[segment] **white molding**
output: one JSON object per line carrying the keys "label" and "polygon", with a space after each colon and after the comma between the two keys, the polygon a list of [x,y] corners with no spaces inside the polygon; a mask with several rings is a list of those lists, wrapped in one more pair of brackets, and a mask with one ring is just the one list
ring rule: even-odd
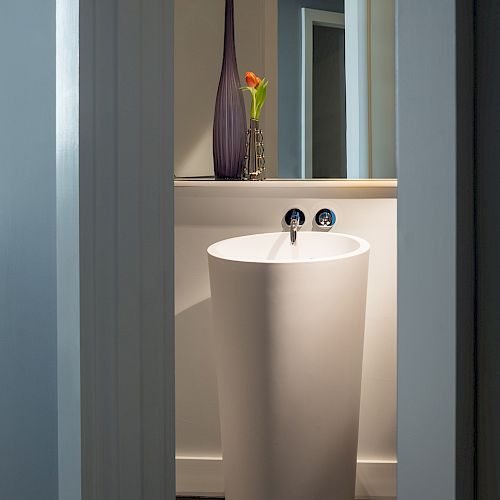
{"label": "white molding", "polygon": [[349,0],[345,5],[345,46],[346,68],[346,138],[347,178],[369,178],[369,119],[368,64],[368,42],[367,38],[368,16],[367,0]]}
{"label": "white molding", "polygon": [[80,284],[79,247],[80,241],[79,208],[79,0],[57,0],[56,5],[56,203],[57,225],[57,381],[58,403],[58,472],[59,498],[66,500],[81,500],[81,412],[80,371]]}
{"label": "white molding", "polygon": [[[224,487],[222,463],[222,456],[202,457],[176,456],[176,471],[177,493],[183,495],[216,496],[223,495]],[[396,498],[396,474],[397,462],[392,460],[358,460],[357,470],[356,499],[381,498]]]}
{"label": "white molding", "polygon": [[263,47],[264,71],[264,76],[269,80],[270,84],[267,90],[267,96],[265,110],[263,115],[266,133],[266,172],[268,176],[277,177],[279,161],[278,154],[278,91],[279,87],[278,62],[278,31],[276,28],[278,24],[278,0],[263,0],[264,5],[263,9],[264,15],[264,43]]}
{"label": "white molding", "polygon": [[331,27],[345,29],[344,14],[335,12],[303,8],[301,9],[302,19],[302,84],[301,107],[301,174],[304,179],[312,179],[312,143],[313,139],[312,122],[312,98],[313,76],[312,71],[313,49],[313,27],[314,25]]}

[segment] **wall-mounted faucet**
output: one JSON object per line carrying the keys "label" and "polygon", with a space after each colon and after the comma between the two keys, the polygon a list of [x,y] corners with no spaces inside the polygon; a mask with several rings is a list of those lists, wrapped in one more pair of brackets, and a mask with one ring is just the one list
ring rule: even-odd
{"label": "wall-mounted faucet", "polygon": [[292,245],[295,245],[297,240],[297,232],[299,228],[303,225],[305,221],[305,217],[304,212],[296,208],[294,208],[289,210],[285,216],[285,222],[290,228],[290,240]]}

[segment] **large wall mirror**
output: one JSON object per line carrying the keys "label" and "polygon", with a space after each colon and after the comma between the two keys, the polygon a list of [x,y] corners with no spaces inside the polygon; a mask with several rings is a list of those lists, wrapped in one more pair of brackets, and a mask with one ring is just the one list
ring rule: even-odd
{"label": "large wall mirror", "polygon": [[[356,179],[397,177],[395,155],[395,0],[234,0],[237,61],[242,84],[247,70],[269,79],[268,96],[261,117],[261,125],[264,132],[267,177],[286,179],[339,178]],[[174,129],[176,178],[213,177],[212,134],[215,101],[221,68],[224,33],[224,0],[175,0],[175,38]]]}

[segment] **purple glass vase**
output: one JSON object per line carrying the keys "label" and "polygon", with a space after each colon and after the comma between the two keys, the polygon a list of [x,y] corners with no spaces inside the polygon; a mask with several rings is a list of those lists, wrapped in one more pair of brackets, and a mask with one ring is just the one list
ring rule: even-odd
{"label": "purple glass vase", "polygon": [[216,99],[213,132],[213,152],[215,177],[219,179],[241,179],[243,171],[246,139],[246,114],[237,64],[234,34],[234,7],[233,0],[226,0],[225,9],[225,21],[224,50],[221,74]]}

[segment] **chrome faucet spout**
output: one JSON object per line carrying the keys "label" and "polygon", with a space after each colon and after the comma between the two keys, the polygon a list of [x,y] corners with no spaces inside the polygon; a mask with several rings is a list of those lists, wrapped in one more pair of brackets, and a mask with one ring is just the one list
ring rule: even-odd
{"label": "chrome faucet spout", "polygon": [[292,245],[295,245],[297,240],[297,232],[299,224],[299,214],[294,214],[290,222],[290,240]]}
{"label": "chrome faucet spout", "polygon": [[305,216],[304,212],[297,208],[292,208],[285,214],[284,221],[286,225],[290,227],[290,239],[291,245],[295,245],[297,240],[297,233],[300,228],[305,222]]}

